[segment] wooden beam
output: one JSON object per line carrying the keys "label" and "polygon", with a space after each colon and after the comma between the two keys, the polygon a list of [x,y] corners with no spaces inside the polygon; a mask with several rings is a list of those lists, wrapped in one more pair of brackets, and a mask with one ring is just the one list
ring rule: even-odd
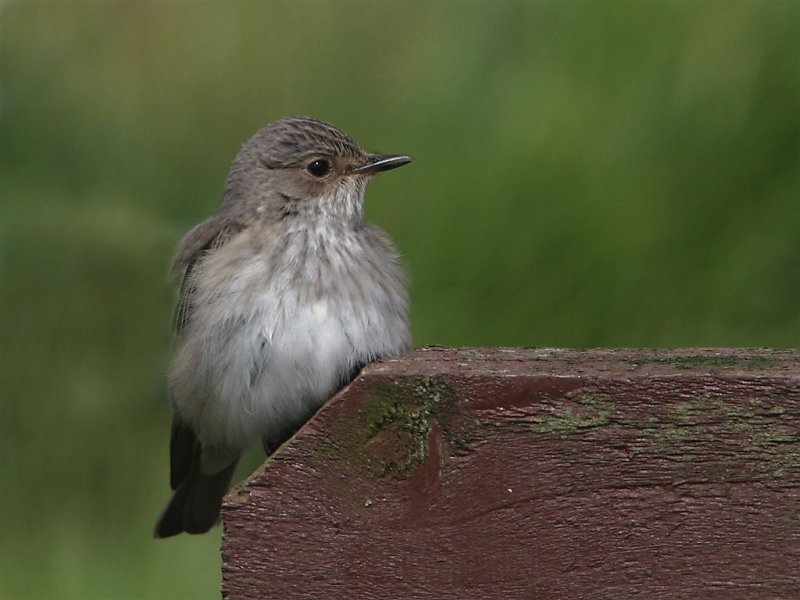
{"label": "wooden beam", "polygon": [[254,475],[227,497],[223,510],[223,595],[228,598],[433,598],[800,598],[800,352],[787,350],[649,350],[453,349],[429,348],[367,367]]}

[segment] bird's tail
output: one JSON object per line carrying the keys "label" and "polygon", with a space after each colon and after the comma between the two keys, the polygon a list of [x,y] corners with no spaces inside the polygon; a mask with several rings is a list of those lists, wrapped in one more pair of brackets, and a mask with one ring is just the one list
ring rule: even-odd
{"label": "bird's tail", "polygon": [[229,464],[216,473],[206,474],[201,471],[201,462],[202,450],[193,433],[187,427],[174,423],[171,452],[173,494],[157,523],[154,534],[156,538],[165,538],[185,532],[192,534],[205,533],[218,522],[223,497],[229,489],[231,480],[239,460],[238,456]]}

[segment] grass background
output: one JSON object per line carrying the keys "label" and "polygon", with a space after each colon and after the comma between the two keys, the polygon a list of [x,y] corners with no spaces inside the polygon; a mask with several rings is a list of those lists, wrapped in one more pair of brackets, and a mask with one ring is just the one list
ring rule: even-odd
{"label": "grass background", "polygon": [[168,411],[163,386],[176,284],[166,276],[171,252],[182,233],[216,208],[230,161],[243,141],[263,125],[286,114],[308,114],[334,122],[371,150],[412,154],[414,164],[378,178],[369,189],[367,214],[392,234],[411,268],[415,344],[566,346],[798,346],[800,322],[800,4],[792,1],[582,2],[441,1],[435,2],[39,2],[0,3],[0,482],[0,598],[218,598],[219,534],[154,542],[152,525],[167,496]]}

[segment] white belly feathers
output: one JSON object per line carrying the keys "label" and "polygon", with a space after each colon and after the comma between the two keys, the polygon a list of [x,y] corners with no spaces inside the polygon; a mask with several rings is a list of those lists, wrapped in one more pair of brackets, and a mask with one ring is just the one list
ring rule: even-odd
{"label": "white belly feathers", "polygon": [[[369,253],[382,250],[363,246],[358,238],[340,244],[363,269],[356,281],[354,272],[337,266],[336,256],[306,254],[298,261],[299,248],[326,247],[307,243],[309,238],[297,239],[297,250],[290,240],[279,253],[258,251],[258,247],[279,242],[244,235],[208,255],[195,269],[192,282],[196,289],[192,315],[177,343],[177,349],[171,370],[170,388],[174,409],[181,418],[191,423],[203,445],[239,450],[266,436],[276,434],[290,422],[298,425],[333,394],[353,367],[393,353],[392,349],[410,347],[406,297],[400,272],[376,273]],[[241,252],[238,244],[256,245],[256,251]],[[263,257],[280,255],[280,264],[269,264]],[[226,278],[207,274],[231,273]],[[232,268],[221,269],[221,262]]]}

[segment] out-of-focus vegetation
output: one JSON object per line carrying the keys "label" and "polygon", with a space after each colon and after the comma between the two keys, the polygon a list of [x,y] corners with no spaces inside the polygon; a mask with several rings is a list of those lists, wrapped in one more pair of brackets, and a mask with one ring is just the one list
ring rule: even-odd
{"label": "out-of-focus vegetation", "polygon": [[216,208],[230,159],[245,139],[265,123],[287,114],[309,114],[334,122],[371,150],[412,153],[414,164],[378,178],[368,193],[368,215],[392,234],[412,270],[415,344],[563,346],[797,346],[800,336],[800,4],[793,2],[64,2],[25,1],[0,4],[0,473],[0,597],[117,598],[219,597],[219,533],[155,542],[150,538],[154,520],[167,496],[167,440],[170,420],[163,387],[175,282],[166,277],[169,259],[180,234]]}

